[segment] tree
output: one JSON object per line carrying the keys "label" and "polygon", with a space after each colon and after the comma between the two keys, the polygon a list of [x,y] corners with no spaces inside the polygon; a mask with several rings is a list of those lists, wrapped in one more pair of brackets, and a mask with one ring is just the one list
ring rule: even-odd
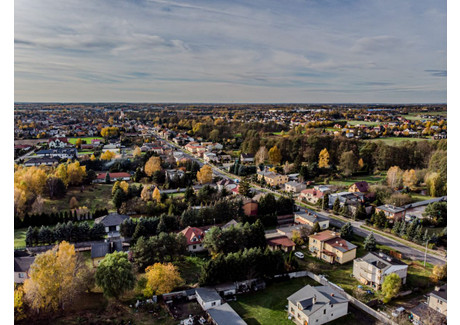
{"label": "tree", "polygon": [[217,129],[212,130],[209,134],[209,138],[210,140],[215,142],[219,141],[219,130]]}
{"label": "tree", "polygon": [[365,238],[364,243],[364,249],[365,249],[370,252],[376,250],[376,242],[375,238],[373,234],[373,232],[372,232]]}
{"label": "tree", "polygon": [[100,157],[101,160],[109,160],[107,161],[114,159],[116,155],[115,153],[109,150],[108,150],[104,152],[103,152]]}
{"label": "tree", "polygon": [[14,289],[14,317],[15,321],[23,319],[27,316],[24,314],[24,291],[22,286],[20,286]]}
{"label": "tree", "polygon": [[388,275],[387,275],[384,280],[382,286],[382,292],[384,296],[383,303],[387,303],[398,294],[401,287],[401,279],[396,273],[392,273]]}
{"label": "tree", "polygon": [[265,146],[261,146],[258,150],[256,154],[255,155],[255,161],[256,165],[258,165],[262,164],[267,160],[269,156],[268,151]]}
{"label": "tree", "polygon": [[60,308],[64,308],[71,303],[74,298],[81,292],[81,288],[79,276],[84,263],[77,259],[74,246],[64,241],[52,249],[38,255],[37,256],[29,271],[29,278],[24,281],[24,291],[26,299],[30,307],[35,310],[54,311]]}
{"label": "tree", "polygon": [[316,233],[320,232],[321,229],[319,223],[317,222],[315,222],[312,228],[311,233],[315,234]]}
{"label": "tree", "polygon": [[353,152],[354,151],[345,151],[347,152],[343,152],[340,158],[339,171],[340,169],[345,176],[349,176],[353,174],[358,168],[357,158]]}
{"label": "tree", "polygon": [[114,252],[114,253],[106,255],[99,265],[96,272],[96,284],[103,289],[104,295],[118,299],[120,295],[124,293],[125,291],[133,289],[135,284],[135,279],[130,262],[129,263],[127,253],[123,252]]}
{"label": "tree", "polygon": [[144,171],[149,177],[153,176],[154,173],[160,171],[161,169],[161,161],[160,157],[153,156],[149,158],[144,167]]}
{"label": "tree", "polygon": [[445,202],[436,202],[429,204],[426,208],[424,213],[423,214],[424,217],[428,217],[429,218],[438,226],[443,226],[447,225],[447,203]]}
{"label": "tree", "polygon": [[391,197],[386,198],[384,201],[385,204],[388,204],[400,207],[401,206],[406,205],[412,202],[412,197],[408,194],[401,193],[397,192],[394,193],[389,196]]}
{"label": "tree", "polygon": [[141,148],[140,148],[137,146],[136,146],[133,151],[133,156],[134,158],[142,156],[141,155]]}
{"label": "tree", "polygon": [[410,169],[412,170],[406,170],[403,175],[403,185],[411,190],[413,190],[416,188],[417,182],[417,177],[416,173],[414,169]]}
{"label": "tree", "polygon": [[175,288],[185,283],[181,277],[178,269],[174,265],[170,263],[164,264],[159,263],[155,263],[155,264],[146,268],[146,273],[147,283],[143,294],[147,297],[150,297],[154,294],[159,295],[171,292]]}
{"label": "tree", "polygon": [[242,178],[242,179],[239,184],[238,191],[240,195],[247,197],[251,197],[250,185],[248,181],[247,177]]}
{"label": "tree", "polygon": [[105,182],[106,184],[110,184],[111,180],[109,172],[107,172],[105,176]]}
{"label": "tree", "polygon": [[199,183],[202,184],[207,184],[212,182],[212,168],[208,165],[203,165],[203,167],[198,171],[196,176]]}
{"label": "tree", "polygon": [[281,152],[276,145],[270,149],[268,153],[268,157],[271,164],[272,163],[274,165],[279,165],[282,159],[282,155]]}
{"label": "tree", "polygon": [[320,152],[319,157],[318,167],[321,168],[329,168],[329,162],[330,156],[328,150],[325,148]]}
{"label": "tree", "polygon": [[440,281],[444,281],[447,277],[447,264],[440,265],[438,264],[434,266],[431,277],[434,282],[437,283]]}
{"label": "tree", "polygon": [[159,187],[155,187],[155,188],[152,194],[152,199],[154,200],[158,203],[162,202],[161,201],[161,194],[158,188]]}
{"label": "tree", "polygon": [[361,171],[364,167],[364,162],[362,158],[360,158],[358,162],[358,166]]}
{"label": "tree", "polygon": [[333,204],[333,210],[335,214],[338,214],[340,210],[340,200],[337,198],[336,198]]}
{"label": "tree", "polygon": [[350,240],[353,238],[353,230],[352,226],[350,222],[348,222],[343,226],[342,227],[340,231],[340,235],[343,239]]}
{"label": "tree", "polygon": [[394,189],[398,189],[402,186],[402,182],[403,172],[398,166],[393,166],[388,169],[387,176],[387,182],[388,186]]}
{"label": "tree", "polygon": [[428,190],[430,196],[440,196],[445,194],[443,183],[442,179],[439,173],[435,172],[430,172],[432,173],[427,174],[425,178],[425,182],[427,186],[427,190]]}
{"label": "tree", "polygon": [[304,244],[304,241],[301,235],[300,231],[296,230],[293,230],[292,233],[292,240],[296,245],[300,246]]}
{"label": "tree", "polygon": [[74,209],[78,207],[79,203],[76,198],[77,197],[72,197],[69,202],[69,207],[70,209]]}
{"label": "tree", "polygon": [[124,191],[120,188],[118,188],[115,192],[115,193],[112,199],[113,203],[117,209],[118,212],[122,204],[126,199],[126,195]]}
{"label": "tree", "polygon": [[58,198],[62,198],[65,195],[66,191],[66,187],[64,183],[60,178],[52,176],[50,176],[46,181],[46,185],[48,192],[49,197],[52,199]]}

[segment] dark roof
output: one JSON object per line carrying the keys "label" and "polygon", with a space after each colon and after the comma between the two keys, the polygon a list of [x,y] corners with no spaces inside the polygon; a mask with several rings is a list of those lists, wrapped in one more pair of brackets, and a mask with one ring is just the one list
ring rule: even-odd
{"label": "dark roof", "polygon": [[203,288],[196,288],[196,294],[200,296],[201,299],[205,302],[210,302],[218,300],[222,300],[220,296],[215,289],[206,288],[202,287]]}
{"label": "dark roof", "polygon": [[242,158],[246,158],[244,159],[250,158],[254,158],[254,155],[249,153],[245,154],[243,154],[245,153],[241,154]]}
{"label": "dark roof", "polygon": [[[446,317],[441,313],[431,308],[426,304],[424,303],[420,303],[420,304],[410,310],[410,313],[417,316],[422,320],[422,324],[447,324],[446,321]],[[424,319],[431,320],[431,322],[427,323],[423,322]]]}
{"label": "dark roof", "polygon": [[404,206],[401,208],[407,209],[414,208],[431,204],[431,203],[440,202],[446,202],[447,200],[447,196],[443,196],[436,198],[427,200],[416,202]]}
{"label": "dark roof", "polygon": [[217,325],[243,325],[247,324],[231,307],[228,303],[226,303],[221,305],[207,310],[208,313]]}
{"label": "dark roof", "polygon": [[107,215],[96,219],[95,222],[96,223],[101,223],[106,227],[115,226],[119,225],[125,220],[129,218],[129,216],[127,215],[121,215],[117,213],[111,213]]}
{"label": "dark roof", "polygon": [[369,188],[369,184],[365,181],[359,181],[361,182],[357,182],[352,185],[355,185],[357,187],[360,192],[367,192]]}
{"label": "dark roof", "polygon": [[437,288],[428,295],[438,297],[440,298],[446,301],[447,301],[447,284],[446,284],[442,286],[438,288]]}
{"label": "dark roof", "polygon": [[123,251],[122,242],[120,241],[114,241],[112,242],[105,242],[92,244],[91,249],[91,258],[94,258],[103,257],[107,254],[113,253],[115,251]]}
{"label": "dark roof", "polygon": [[33,263],[35,259],[35,257],[33,256],[27,256],[25,257],[15,257],[14,260],[14,272],[27,272]]}
{"label": "dark roof", "polygon": [[55,163],[59,162],[59,159],[54,157],[36,157],[32,158],[25,162],[28,163],[26,164],[31,163],[35,164],[38,163],[42,164],[49,163]]}

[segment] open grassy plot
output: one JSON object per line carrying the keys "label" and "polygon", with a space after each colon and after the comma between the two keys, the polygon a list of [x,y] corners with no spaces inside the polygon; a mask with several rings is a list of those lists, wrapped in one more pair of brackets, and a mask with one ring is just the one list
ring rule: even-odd
{"label": "open grassy plot", "polygon": [[[329,184],[333,185],[342,186],[346,186],[348,187],[355,183],[355,182],[364,181],[368,182],[370,184],[374,184],[379,183],[385,179],[385,174],[383,173],[379,175],[357,176],[346,178],[334,180],[329,180]],[[320,184],[321,182],[317,183]]]}
{"label": "open grassy plot", "polygon": [[307,277],[270,284],[265,290],[258,292],[245,295],[237,295],[237,301],[230,302],[231,307],[250,325],[253,324],[274,324],[281,325],[283,324],[290,325],[294,323],[287,319],[287,311],[284,309],[287,304],[287,297],[308,284],[312,285],[318,285],[315,281]]}
{"label": "open grassy plot", "polygon": [[14,246],[15,248],[24,247],[26,246],[25,240],[26,236],[27,228],[20,228],[18,229],[14,229]]}
{"label": "open grassy plot", "polygon": [[199,279],[201,275],[202,267],[208,259],[200,255],[198,256],[185,256],[183,260],[173,262],[174,265],[177,266],[183,279],[185,280],[187,285],[193,285],[199,282]]}
{"label": "open grassy plot", "polygon": [[364,121],[355,120],[351,121],[347,121],[348,124],[353,126],[358,125],[375,126],[383,124],[383,122],[378,122]]}
{"label": "open grassy plot", "polygon": [[73,188],[69,188],[64,198],[56,200],[44,199],[44,212],[49,212],[65,210],[69,210],[69,203],[72,197],[76,198],[80,206],[85,206],[91,210],[106,208],[110,211],[115,209],[112,202],[111,196],[112,184],[95,184],[97,185],[86,186],[82,192],[80,187]]}
{"label": "open grassy plot", "polygon": [[103,140],[103,138],[101,137],[83,137],[79,138],[77,137],[75,138],[68,138],[68,142],[74,145],[75,145],[77,140],[80,139],[83,141],[86,141],[86,144],[91,144],[91,141],[94,139],[98,139]]}
{"label": "open grassy plot", "polygon": [[363,141],[367,141],[374,142],[381,141],[388,145],[393,145],[398,144],[405,141],[434,141],[434,139],[430,138],[420,138],[400,137],[386,137],[384,138],[366,139]]}

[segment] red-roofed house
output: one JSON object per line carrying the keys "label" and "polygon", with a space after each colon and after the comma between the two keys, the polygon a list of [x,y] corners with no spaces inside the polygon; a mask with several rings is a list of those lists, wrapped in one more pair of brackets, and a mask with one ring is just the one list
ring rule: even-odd
{"label": "red-roofed house", "polygon": [[[129,173],[123,172],[119,172],[115,173],[109,173],[110,179],[111,182],[118,181],[128,181],[131,179],[131,175]],[[106,173],[99,173],[98,172],[97,177],[93,182],[94,183],[105,183]]]}
{"label": "red-roofed house", "polygon": [[304,199],[308,202],[315,204],[322,198],[324,197],[324,193],[321,191],[320,191],[313,188],[311,189],[305,189],[300,192],[300,199]]}
{"label": "red-roofed house", "polygon": [[312,254],[321,259],[332,264],[332,263],[336,262],[340,264],[346,263],[356,258],[357,246],[341,238],[339,233],[328,230],[316,233],[309,236],[309,249]]}
{"label": "red-roofed house", "polygon": [[67,138],[63,137],[59,138],[49,138],[48,140],[48,144],[49,148],[63,148],[68,146],[69,144]]}
{"label": "red-roofed house", "polygon": [[204,238],[204,234],[205,234],[200,228],[194,227],[190,227],[190,226],[179,232],[181,233],[186,237],[187,243],[187,250],[191,252],[198,252],[206,250],[203,245],[202,242]]}
{"label": "red-roofed house", "polygon": [[296,246],[294,242],[285,235],[282,235],[278,233],[274,234],[270,234],[266,235],[266,239],[269,249],[273,251],[278,250],[282,250],[285,252],[289,252],[294,250]]}
{"label": "red-roofed house", "polygon": [[359,192],[364,193],[368,192],[369,188],[369,184],[365,181],[359,181],[361,182],[357,182],[351,185],[348,190],[350,192]]}

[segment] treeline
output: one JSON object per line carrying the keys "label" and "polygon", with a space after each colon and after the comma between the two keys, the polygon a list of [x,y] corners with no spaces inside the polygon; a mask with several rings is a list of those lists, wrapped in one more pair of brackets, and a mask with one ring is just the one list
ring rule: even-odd
{"label": "treeline", "polygon": [[201,207],[198,209],[190,207],[181,214],[180,221],[180,225],[184,228],[188,226],[198,227],[213,224],[217,224],[227,222],[232,219],[241,220],[245,218],[241,200],[229,200],[223,199],[210,204],[205,207]]}
{"label": "treeline", "polygon": [[75,208],[75,210],[66,210],[59,212],[46,213],[34,214],[30,214],[26,213],[23,219],[22,219],[15,215],[14,222],[14,227],[15,229],[27,227],[53,226],[59,223],[66,223],[70,221],[76,222],[82,220],[92,220],[97,218],[108,214],[108,210],[106,208],[102,209],[97,209],[93,212],[89,211],[80,215]]}
{"label": "treeline", "polygon": [[120,233],[123,237],[127,238],[131,238],[131,242],[135,243],[139,238],[144,237],[148,237],[157,235],[163,232],[167,232],[167,233],[179,230],[179,225],[178,218],[175,216],[164,214],[159,217],[143,217],[136,219],[131,218],[124,220],[120,226]]}
{"label": "treeline", "polygon": [[204,238],[204,246],[214,254],[218,254],[220,253],[225,254],[255,247],[264,248],[267,246],[265,236],[265,230],[259,219],[254,224],[244,223],[246,224],[239,223],[235,226],[224,229],[219,228],[221,227],[212,227],[206,234]]}
{"label": "treeline", "polygon": [[276,199],[274,195],[269,193],[262,197],[259,201],[258,206],[258,216],[261,221],[265,227],[273,226],[277,225],[277,216],[288,215],[293,213],[294,209],[294,201],[292,198],[282,197]]}
{"label": "treeline", "polygon": [[74,223],[70,221],[66,223],[58,223],[55,227],[41,226],[40,228],[36,227],[29,227],[26,233],[26,246],[43,245],[50,245],[56,242],[66,241],[75,243],[78,242],[103,239],[106,235],[105,229],[103,225],[99,223],[90,226],[88,222]]}
{"label": "treeline", "polygon": [[281,273],[285,272],[285,260],[281,251],[271,251],[268,249],[252,248],[241,251],[224,255],[219,255],[214,259],[209,260],[204,266],[202,271],[202,275],[200,280],[201,284],[210,285],[220,283],[238,281],[256,278],[269,278]]}
{"label": "treeline", "polygon": [[161,232],[159,235],[150,237],[140,237],[132,248],[132,260],[140,270],[144,271],[145,268],[156,263],[162,263],[168,261],[173,261],[181,257],[186,251],[186,238],[181,234],[169,233]]}

